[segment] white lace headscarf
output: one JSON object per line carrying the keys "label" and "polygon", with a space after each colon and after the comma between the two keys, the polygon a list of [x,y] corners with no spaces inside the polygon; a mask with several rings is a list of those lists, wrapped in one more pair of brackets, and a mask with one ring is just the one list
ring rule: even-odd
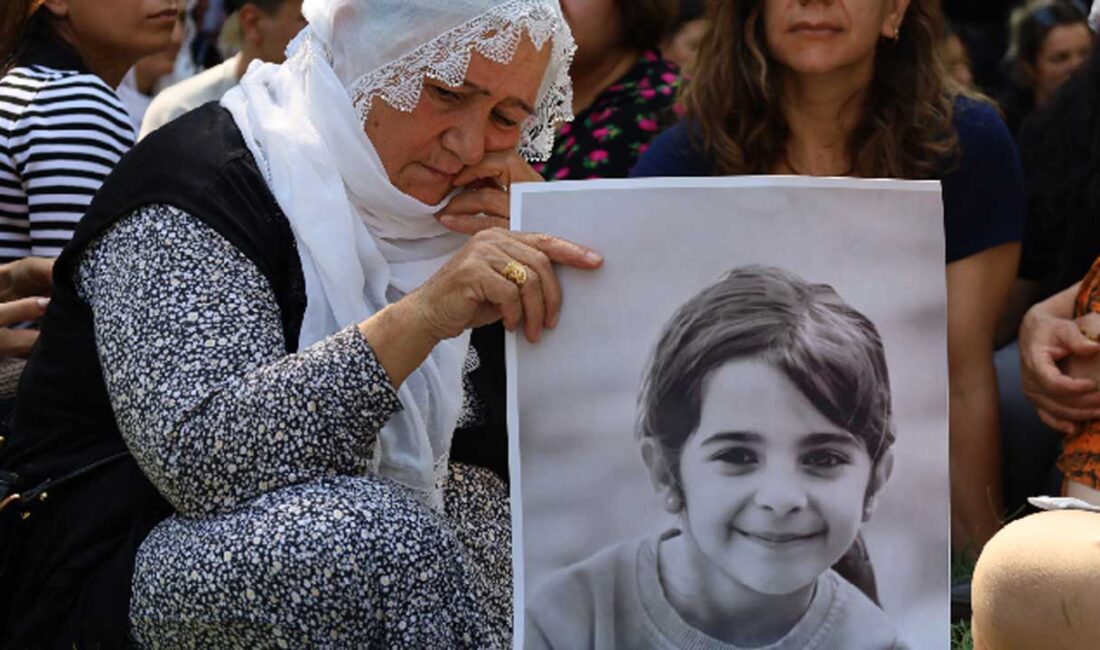
{"label": "white lace headscarf", "polygon": [[1095,0],[1093,2],[1088,20],[1090,27],[1095,31],[1100,32],[1100,0]]}
{"label": "white lace headscarf", "polygon": [[[467,239],[443,228],[433,216],[443,205],[428,206],[394,188],[363,127],[375,97],[406,113],[415,109],[427,76],[453,86],[462,86],[473,51],[499,64],[510,63],[522,38],[529,38],[537,48],[553,48],[532,117],[525,123],[519,151],[531,159],[544,159],[550,155],[556,124],[571,119],[572,92],[568,72],[575,46],[557,0],[305,0],[302,10],[310,25],[288,46],[288,59],[283,65],[253,63],[239,85],[223,98],[294,232],[306,284],[307,303],[298,350],[361,321],[425,282]],[[469,333],[441,343],[397,391],[403,408],[384,425],[372,455],[374,471],[414,489],[440,508],[451,438],[462,408],[462,371],[469,344]]]}

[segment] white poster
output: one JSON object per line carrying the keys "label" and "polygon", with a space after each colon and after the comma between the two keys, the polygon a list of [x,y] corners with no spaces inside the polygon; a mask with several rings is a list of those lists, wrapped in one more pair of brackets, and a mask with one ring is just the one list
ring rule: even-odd
{"label": "white poster", "polygon": [[637,648],[945,648],[949,647],[946,299],[941,195],[938,182],[760,177],[532,183],[514,188],[513,228],[558,235],[599,250],[606,262],[594,272],[559,269],[564,297],[560,323],[533,346],[517,335],[508,339],[509,414],[515,580],[515,648]]}

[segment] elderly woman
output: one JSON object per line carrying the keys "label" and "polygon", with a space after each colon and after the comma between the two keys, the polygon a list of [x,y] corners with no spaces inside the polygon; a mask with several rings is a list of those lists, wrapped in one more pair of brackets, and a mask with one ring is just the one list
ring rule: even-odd
{"label": "elderly woman", "polygon": [[[569,117],[572,40],[556,0],[306,0],[302,9],[311,26],[294,41],[286,65],[256,64],[220,105],[207,105],[144,140],[110,177],[55,270],[55,287],[39,346],[28,366],[2,466],[15,493],[6,501],[8,560],[2,580],[10,605],[5,628],[13,645],[121,645],[131,633],[139,644],[195,647],[252,646],[496,647],[509,644],[511,593],[506,489],[489,471],[448,464],[453,431],[465,414],[464,377],[476,366],[467,331],[499,319],[535,340],[558,320],[561,296],[552,263],[594,269],[599,254],[560,239],[491,229],[470,237],[449,231],[434,217],[455,193],[478,193],[487,181],[503,187],[528,169],[517,154],[548,156],[555,122]],[[131,629],[116,615],[128,603]]]}

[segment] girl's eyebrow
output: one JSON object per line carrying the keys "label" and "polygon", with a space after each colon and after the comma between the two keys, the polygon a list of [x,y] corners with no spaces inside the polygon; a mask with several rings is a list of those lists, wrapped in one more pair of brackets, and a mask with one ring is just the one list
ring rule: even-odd
{"label": "girl's eyebrow", "polygon": [[800,441],[799,445],[803,447],[813,447],[831,445],[854,446],[859,446],[860,443],[853,434],[846,432],[841,433],[831,432],[821,432],[809,434]]}
{"label": "girl's eyebrow", "polygon": [[760,443],[764,441],[764,436],[758,433],[750,431],[724,431],[715,433],[702,442],[701,446],[726,442]]}

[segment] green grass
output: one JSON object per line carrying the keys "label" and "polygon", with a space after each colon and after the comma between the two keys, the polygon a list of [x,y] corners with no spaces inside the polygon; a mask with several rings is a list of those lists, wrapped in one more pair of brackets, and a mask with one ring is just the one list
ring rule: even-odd
{"label": "green grass", "polygon": [[953,625],[951,629],[951,646],[952,650],[973,650],[973,644],[969,622],[960,622]]}
{"label": "green grass", "polygon": [[[960,553],[952,553],[951,566],[951,584],[959,580],[969,579],[972,575],[976,559],[973,553],[968,551],[964,551]],[[962,621],[952,625],[951,632],[951,650],[973,650],[973,643],[969,621]]]}

